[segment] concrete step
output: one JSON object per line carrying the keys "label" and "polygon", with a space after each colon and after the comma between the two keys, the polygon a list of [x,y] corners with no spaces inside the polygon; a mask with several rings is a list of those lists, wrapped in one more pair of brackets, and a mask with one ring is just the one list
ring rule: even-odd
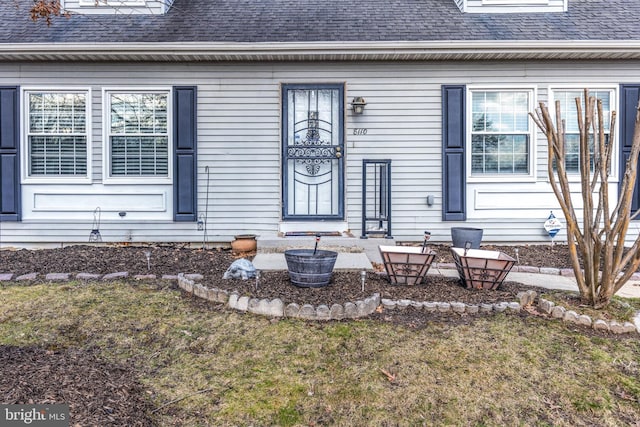
{"label": "concrete step", "polygon": [[[334,270],[353,271],[372,270],[373,268],[370,260],[364,252],[355,253],[347,252],[338,252]],[[279,253],[274,252],[270,253],[258,252],[252,262],[256,269],[264,271],[273,270],[287,270],[287,266],[283,251]]]}
{"label": "concrete step", "polygon": [[[382,259],[379,253],[378,246],[395,245],[395,239],[379,238],[372,238],[362,239],[358,237],[344,237],[322,236],[318,245],[318,249],[337,251],[339,254],[348,253],[352,254],[365,253],[370,262],[382,263]],[[315,236],[304,236],[282,237],[273,235],[271,236],[259,236],[257,239],[257,250],[258,254],[281,253],[289,249],[313,249],[315,246]]]}

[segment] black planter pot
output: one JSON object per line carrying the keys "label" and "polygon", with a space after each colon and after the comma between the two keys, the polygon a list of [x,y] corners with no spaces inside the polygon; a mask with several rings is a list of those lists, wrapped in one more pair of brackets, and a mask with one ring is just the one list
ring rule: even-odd
{"label": "black planter pot", "polygon": [[337,252],[324,250],[319,250],[315,251],[311,249],[294,249],[285,251],[285,257],[291,282],[295,285],[301,287],[311,287],[315,288],[327,286],[331,279],[332,273],[337,257]]}
{"label": "black planter pot", "polygon": [[451,234],[453,245],[453,247],[461,248],[465,248],[466,243],[468,242],[471,244],[470,249],[479,249],[482,239],[483,233],[483,229],[467,227],[451,227]]}

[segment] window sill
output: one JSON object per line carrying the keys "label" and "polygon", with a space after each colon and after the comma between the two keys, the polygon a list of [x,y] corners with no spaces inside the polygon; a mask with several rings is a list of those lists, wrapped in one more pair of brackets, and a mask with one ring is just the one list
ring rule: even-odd
{"label": "window sill", "polygon": [[67,185],[85,185],[92,184],[92,180],[88,177],[78,178],[72,178],[50,177],[25,177],[21,180],[21,184],[27,185],[36,184],[45,184],[58,185],[62,184]]}
{"label": "window sill", "polygon": [[162,178],[150,177],[146,178],[142,177],[127,177],[125,178],[105,178],[102,183],[106,186],[109,185],[171,185],[173,182],[171,178],[164,177]]}
{"label": "window sill", "polygon": [[485,183],[524,182],[536,182],[536,177],[532,175],[498,175],[476,176],[467,176],[467,183]]}

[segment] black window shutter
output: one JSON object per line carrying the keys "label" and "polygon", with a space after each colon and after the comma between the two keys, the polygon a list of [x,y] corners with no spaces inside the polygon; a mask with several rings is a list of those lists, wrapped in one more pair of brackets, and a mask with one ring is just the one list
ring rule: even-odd
{"label": "black window shutter", "polygon": [[20,172],[19,139],[19,108],[18,87],[0,87],[0,221],[21,221]]}
{"label": "black window shutter", "polygon": [[[619,173],[620,183],[622,183],[626,167],[626,163],[629,158],[633,141],[633,137],[638,103],[640,99],[640,85],[620,85],[620,106],[621,110],[620,119],[620,145],[621,149]],[[631,209],[634,212],[640,209],[640,173],[636,179],[636,184],[633,195]]]}
{"label": "black window shutter", "polygon": [[462,85],[443,85],[442,90],[442,131],[443,153],[443,221],[461,221],[466,220],[466,211],[465,192],[466,182],[465,159],[465,97],[466,87]]}
{"label": "black window shutter", "polygon": [[174,221],[179,222],[196,221],[197,217],[196,152],[197,145],[196,130],[196,87],[181,87],[173,87],[174,120]]}

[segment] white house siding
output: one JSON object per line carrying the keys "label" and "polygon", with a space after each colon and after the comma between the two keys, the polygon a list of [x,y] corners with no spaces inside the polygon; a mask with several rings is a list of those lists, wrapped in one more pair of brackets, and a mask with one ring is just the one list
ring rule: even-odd
{"label": "white house siding", "polygon": [[[0,86],[12,85],[45,87],[86,86],[92,89],[93,185],[78,185],[65,189],[83,191],[103,190],[102,181],[102,87],[169,87],[175,85],[196,85],[198,89],[198,216],[207,220],[207,242],[228,242],[236,233],[255,233],[264,236],[277,234],[281,215],[280,86],[284,83],[344,83],[346,108],[345,135],[345,210],[349,228],[356,237],[361,234],[362,159],[392,159],[392,231],[395,238],[401,240],[420,240],[424,230],[431,231],[433,241],[450,241],[450,226],[482,227],[485,231],[485,241],[549,241],[542,226],[551,209],[560,218],[561,214],[546,180],[546,141],[538,134],[534,178],[524,182],[509,182],[509,178],[493,182],[467,184],[467,222],[442,222],[441,86],[459,84],[508,88],[513,86],[535,88],[539,100],[546,101],[549,86],[601,84],[616,88],[621,83],[639,83],[640,64],[634,61],[616,62],[512,62],[305,63],[79,64],[0,64]],[[55,213],[57,220],[38,219],[0,223],[0,243],[3,247],[21,244],[86,242],[92,227],[93,213],[88,209],[80,215],[68,209]],[[170,220],[145,220],[141,211],[138,219],[117,217],[117,212],[102,213],[100,232],[105,242],[202,242],[205,237],[194,223],[175,223]],[[347,104],[356,96],[364,97],[367,103],[364,114],[354,117]],[[427,194],[436,197],[433,207],[426,204]],[[367,129],[366,135],[353,135],[356,128]],[[209,170],[208,207],[206,166]]]}

